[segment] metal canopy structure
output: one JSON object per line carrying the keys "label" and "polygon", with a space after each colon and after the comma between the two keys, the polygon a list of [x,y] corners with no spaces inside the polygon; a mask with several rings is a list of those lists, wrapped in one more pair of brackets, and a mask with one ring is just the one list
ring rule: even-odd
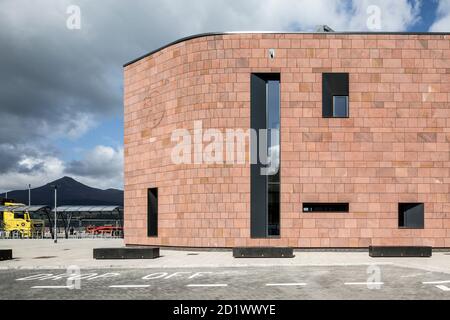
{"label": "metal canopy structure", "polygon": [[43,212],[51,210],[51,207],[50,207],[46,205],[36,205],[28,206],[22,205],[18,205],[16,206],[0,206],[0,212],[6,211],[9,212]]}
{"label": "metal canopy structure", "polygon": [[80,212],[111,212],[123,210],[124,209],[120,206],[89,206],[83,205],[85,206],[58,206],[57,208],[57,212],[62,212],[66,213],[67,212],[71,213]]}
{"label": "metal canopy structure", "polygon": [[[66,206],[57,206],[57,218],[63,222],[66,238],[68,238],[69,227],[73,216],[80,215],[84,213],[90,214],[91,213],[106,213],[117,214],[120,222],[123,218],[123,206],[106,206],[80,205],[76,206],[72,205],[68,205]],[[33,205],[29,206],[25,205],[18,205],[14,206],[0,206],[0,213],[5,211],[8,212],[21,212],[36,213],[41,214],[46,216],[49,222],[49,229],[53,239],[54,236],[54,228],[50,227],[54,225],[54,221],[51,213],[54,212],[54,208],[46,205]]]}
{"label": "metal canopy structure", "polygon": [[115,213],[119,215],[119,221],[123,220],[123,206],[103,206],[81,205],[67,205],[65,206],[60,206],[56,207],[58,216],[60,217],[64,225],[65,237],[68,238],[69,230],[71,221],[74,215],[80,215],[84,213],[111,213],[111,214]]}

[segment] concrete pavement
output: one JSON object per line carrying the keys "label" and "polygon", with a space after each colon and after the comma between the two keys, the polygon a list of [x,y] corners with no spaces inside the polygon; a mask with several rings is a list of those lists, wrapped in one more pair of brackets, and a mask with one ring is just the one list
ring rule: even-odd
{"label": "concrete pavement", "polygon": [[182,267],[186,268],[211,267],[259,267],[282,266],[349,266],[378,264],[379,265],[393,265],[404,268],[409,268],[446,273],[450,273],[450,252],[434,252],[432,258],[370,258],[367,252],[316,252],[295,250],[295,258],[279,259],[264,258],[260,259],[233,258],[231,251],[194,251],[161,249],[161,257],[153,260],[93,260],[92,255],[92,249],[98,247],[118,247],[123,246],[123,239],[60,239],[56,245],[52,240],[0,240],[0,248],[12,248],[14,260],[0,261],[0,269],[65,269],[71,265],[76,265],[83,269],[88,268],[175,268]]}
{"label": "concrete pavement", "polygon": [[123,247],[122,239],[60,239],[56,245],[50,240],[0,240],[0,248],[12,248],[14,260],[0,262],[0,299],[194,299],[364,299],[450,299],[450,252],[434,252],[432,258],[370,258],[367,251],[316,252],[295,250],[295,258],[277,259],[260,259],[232,258],[232,251],[161,250],[161,257],[153,260],[94,260],[92,249],[99,247]]}

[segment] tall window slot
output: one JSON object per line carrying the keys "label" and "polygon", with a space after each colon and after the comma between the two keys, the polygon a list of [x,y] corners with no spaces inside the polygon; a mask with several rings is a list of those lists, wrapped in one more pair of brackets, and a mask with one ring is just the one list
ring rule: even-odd
{"label": "tall window slot", "polygon": [[257,161],[252,160],[251,169],[251,237],[256,238],[261,238],[280,235],[280,120],[280,74],[266,73],[268,74],[251,74],[251,128],[256,130],[258,140],[251,143],[257,145],[257,155],[251,155],[257,157]]}
{"label": "tall window slot", "polygon": [[149,188],[147,191],[147,233],[149,237],[157,237],[158,235],[158,188]]}

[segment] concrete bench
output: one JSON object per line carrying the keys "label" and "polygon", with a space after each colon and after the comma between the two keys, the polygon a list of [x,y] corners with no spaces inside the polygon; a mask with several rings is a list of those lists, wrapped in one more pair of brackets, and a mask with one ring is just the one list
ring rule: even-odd
{"label": "concrete bench", "polygon": [[294,257],[293,250],[292,248],[284,247],[234,247],[233,250],[233,257],[236,258],[290,258]]}
{"label": "concrete bench", "polygon": [[7,260],[11,260],[12,258],[12,249],[0,249],[0,261]]}
{"label": "concrete bench", "polygon": [[426,246],[369,246],[369,256],[372,257],[432,257],[432,247]]}
{"label": "concrete bench", "polygon": [[158,258],[160,255],[159,251],[159,247],[122,247],[118,248],[97,248],[93,249],[93,258],[96,259],[151,259]]}

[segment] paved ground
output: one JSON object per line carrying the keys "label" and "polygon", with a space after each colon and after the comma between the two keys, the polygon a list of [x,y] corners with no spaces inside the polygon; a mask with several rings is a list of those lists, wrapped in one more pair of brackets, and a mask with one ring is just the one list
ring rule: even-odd
{"label": "paved ground", "polygon": [[312,252],[296,251],[293,259],[234,259],[229,251],[214,252],[204,251],[161,250],[161,257],[153,260],[93,260],[92,249],[98,247],[119,247],[123,245],[121,240],[98,240],[60,240],[56,245],[50,240],[0,240],[0,248],[13,248],[14,261],[0,261],[0,300],[5,299],[248,299],[450,299],[450,252],[434,252],[432,258],[370,258],[367,252]]}
{"label": "paved ground", "polygon": [[161,257],[153,260],[94,260],[92,249],[102,247],[123,247],[123,239],[74,239],[64,240],[60,239],[56,245],[50,240],[0,240],[0,248],[12,248],[14,260],[6,261],[0,261],[0,269],[65,269],[72,264],[84,268],[165,268],[190,267],[194,268],[215,267],[250,267],[293,266],[337,266],[382,264],[413,268],[450,274],[450,252],[434,252],[432,258],[370,258],[367,252],[315,252],[295,251],[295,257],[288,259],[236,259],[232,257],[231,251],[219,251],[213,252],[209,251],[161,250]]}
{"label": "paved ground", "polygon": [[146,269],[119,269],[107,270],[103,269],[81,270],[79,282],[75,281],[77,277],[72,269],[71,280],[64,270],[19,270],[13,269],[0,271],[0,299],[147,299],[243,299],[247,300],[262,299],[272,300],[283,299],[450,299],[450,276],[446,274],[389,266],[373,266],[363,266],[277,267],[206,268]]}

